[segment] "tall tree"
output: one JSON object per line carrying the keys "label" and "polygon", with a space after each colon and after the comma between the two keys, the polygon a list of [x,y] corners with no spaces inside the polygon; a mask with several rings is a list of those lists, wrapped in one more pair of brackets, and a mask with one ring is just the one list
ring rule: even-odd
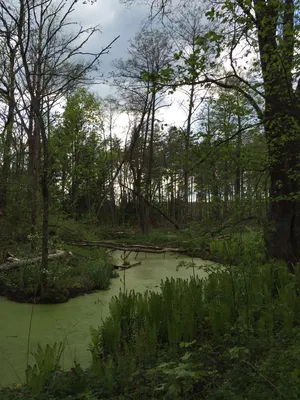
{"label": "tall tree", "polygon": [[1,48],[1,85],[2,87],[0,91],[2,101],[6,104],[7,110],[5,118],[4,128],[2,133],[3,137],[3,155],[2,170],[0,188],[0,209],[3,214],[6,214],[7,195],[9,175],[11,164],[11,149],[13,137],[13,130],[15,115],[15,92],[16,88],[15,79],[17,65],[16,61],[18,46],[16,26],[11,20],[7,20],[2,10],[0,8],[0,21],[1,25],[0,38],[2,47]]}
{"label": "tall tree", "polygon": [[[154,154],[154,139],[157,127],[156,121],[158,110],[164,106],[164,93],[158,85],[151,78],[167,67],[171,59],[170,53],[171,47],[167,37],[163,32],[156,30],[149,31],[143,30],[135,36],[130,46],[128,52],[129,56],[127,60],[120,60],[116,62],[116,82],[120,91],[129,101],[131,113],[138,117],[138,121],[132,132],[131,153],[129,159],[129,163],[134,181],[134,191],[137,197],[141,232],[148,233],[149,227],[149,210],[148,203],[151,199],[153,194],[152,185]],[[143,79],[144,74],[148,76],[148,79]]]}
{"label": "tall tree", "polygon": [[[29,127],[28,131],[33,163],[35,207],[39,180],[40,159],[42,154],[41,181],[43,204],[42,264],[43,268],[47,268],[48,258],[48,237],[49,197],[49,113],[58,100],[73,87],[84,80],[87,74],[96,66],[99,59],[110,48],[110,44],[100,51],[93,54],[85,52],[84,47],[91,37],[98,31],[97,27],[85,29],[81,27],[70,33],[69,28],[71,22],[69,18],[76,4],[77,0],[67,3],[63,1],[47,0],[38,3],[32,0],[18,0],[18,3],[10,4],[6,1],[1,1],[0,5],[3,15],[16,26],[18,46],[18,57],[20,76],[19,93],[27,110],[27,117],[29,121]],[[88,61],[82,62],[79,58],[85,54],[89,56]],[[36,223],[36,210],[32,222]]]}
{"label": "tall tree", "polygon": [[67,97],[65,109],[60,118],[61,121],[53,131],[51,141],[51,157],[53,161],[52,166],[57,188],[61,195],[63,210],[71,216],[75,218],[83,213],[91,215],[99,197],[102,193],[106,174],[103,130],[103,117],[100,102],[94,94],[90,93],[82,87]]}
{"label": "tall tree", "polygon": [[191,62],[190,54],[196,54],[200,51],[197,37],[203,34],[204,27],[203,20],[198,17],[201,12],[201,8],[195,1],[191,1],[188,7],[182,9],[180,13],[173,13],[169,18],[168,30],[170,35],[174,41],[174,48],[178,49],[175,54],[175,58],[181,58],[182,63],[188,63],[190,76],[189,83],[187,86],[183,86],[179,89],[183,94],[185,101],[182,101],[181,105],[184,109],[186,116],[185,126],[183,132],[185,145],[184,146],[184,207],[183,214],[185,222],[187,224],[189,204],[189,185],[190,153],[190,145],[193,127],[197,119],[196,114],[202,100],[203,92],[197,83],[197,67],[196,63]]}
{"label": "tall tree", "polygon": [[[206,15],[210,20],[219,22],[219,30],[210,30],[203,36],[198,38],[203,51],[196,55],[198,83],[215,85],[235,90],[245,96],[256,111],[263,124],[268,145],[270,180],[270,199],[268,215],[269,227],[266,232],[266,243],[269,257],[287,261],[291,266],[300,260],[300,201],[299,194],[300,184],[299,163],[300,137],[299,100],[300,84],[295,85],[297,77],[299,45],[298,43],[299,27],[297,23],[297,4],[292,0],[254,0],[253,2],[229,1],[213,4]],[[251,64],[250,57],[259,68],[256,81],[245,79],[241,62],[241,56],[244,63]],[[219,68],[222,54],[227,60],[228,71],[225,77],[220,72]],[[214,50],[214,60],[204,58],[207,49]],[[160,3],[162,8],[170,1]],[[228,81],[228,75],[235,80]],[[195,59],[195,54],[190,55]]]}

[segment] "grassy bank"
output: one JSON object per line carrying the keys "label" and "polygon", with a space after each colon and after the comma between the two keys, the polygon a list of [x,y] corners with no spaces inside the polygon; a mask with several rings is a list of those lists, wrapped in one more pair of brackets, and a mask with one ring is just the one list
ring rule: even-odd
{"label": "grassy bank", "polygon": [[66,259],[51,261],[48,270],[42,270],[39,263],[28,265],[12,270],[5,271],[0,273],[0,294],[5,296],[11,300],[22,302],[47,303],[58,303],[67,301],[70,298],[97,290],[103,290],[108,289],[111,278],[115,276],[112,265],[111,259],[107,256],[103,250],[83,250],[74,249],[73,256]]}
{"label": "grassy bank", "polygon": [[[71,257],[50,261],[48,270],[41,270],[39,262],[3,272],[0,272],[0,295],[4,295],[11,300],[22,302],[49,303],[57,303],[64,302],[73,297],[94,291],[108,289],[111,278],[115,276],[112,265],[112,260],[103,249],[79,248],[71,245],[78,240],[94,240],[99,238],[100,232],[93,229],[87,224],[72,220],[62,220],[62,222],[52,221],[50,225],[49,250],[61,249],[73,253]],[[41,251],[41,237],[38,230],[35,235],[29,233],[13,237],[1,245],[5,250],[0,256],[0,263],[5,262],[5,259],[1,259],[7,250],[17,258],[26,260],[36,257]]]}

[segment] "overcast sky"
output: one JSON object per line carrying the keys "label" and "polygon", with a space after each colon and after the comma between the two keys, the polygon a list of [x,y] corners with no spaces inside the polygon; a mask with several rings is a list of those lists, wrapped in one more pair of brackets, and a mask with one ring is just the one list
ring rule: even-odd
{"label": "overcast sky", "polygon": [[[138,1],[133,5],[127,5],[123,4],[118,0],[98,0],[92,4],[85,4],[85,0],[79,0],[71,19],[78,21],[85,27],[99,25],[101,32],[93,37],[89,44],[89,50],[95,52],[106,46],[116,37],[121,36],[113,45],[108,55],[102,56],[101,71],[105,76],[112,71],[112,60],[122,57],[127,58],[126,53],[129,45],[129,41],[134,38],[135,34],[143,27],[150,9],[146,4],[138,3]],[[172,107],[165,111],[163,118],[164,122],[171,124],[181,124],[184,118],[183,114],[180,110],[176,98],[181,99],[181,95],[175,94]],[[93,86],[92,90],[97,92],[101,97],[105,97],[113,92],[111,88],[107,85]],[[119,120],[122,127],[127,123],[124,117]]]}
{"label": "overcast sky", "polygon": [[[127,6],[119,2],[119,0],[98,0],[93,4],[84,4],[85,0],[79,0],[71,18],[79,22],[85,27],[98,25],[101,31],[93,36],[89,43],[89,50],[97,52],[107,45],[118,36],[121,36],[113,45],[108,55],[103,55],[101,64],[101,70],[104,75],[108,74],[112,69],[112,61],[117,58],[126,57],[126,52],[129,42],[141,28],[147,15],[148,9],[146,5],[137,5]],[[99,87],[99,93],[103,95],[107,95],[109,89],[105,87]]]}

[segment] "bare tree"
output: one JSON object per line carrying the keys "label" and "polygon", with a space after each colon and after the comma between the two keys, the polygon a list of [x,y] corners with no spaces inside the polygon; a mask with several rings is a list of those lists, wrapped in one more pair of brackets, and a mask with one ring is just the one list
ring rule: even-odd
{"label": "bare tree", "polygon": [[[115,82],[123,98],[127,100],[127,104],[130,110],[137,118],[137,122],[135,127],[132,132],[131,149],[130,156],[128,159],[133,178],[134,193],[138,202],[138,211],[141,232],[147,234],[149,230],[149,203],[153,195],[152,181],[153,173],[154,151],[154,139],[157,126],[157,113],[160,108],[165,106],[165,92],[159,85],[152,81],[151,76],[158,73],[164,68],[168,66],[171,59],[171,52],[172,46],[169,42],[165,33],[157,30],[142,30],[131,43],[129,50],[129,56],[127,60],[120,60],[116,62]],[[148,78],[144,79],[145,74]]]}
{"label": "bare tree", "polygon": [[201,36],[205,29],[205,23],[204,19],[199,17],[202,11],[203,5],[200,6],[198,2],[191,1],[188,8],[182,8],[180,13],[173,13],[168,20],[167,25],[170,37],[174,40],[174,48],[176,48],[178,57],[181,53],[182,62],[189,62],[189,69],[190,79],[188,85],[179,89],[183,94],[184,100],[180,103],[186,114],[186,120],[182,132],[184,139],[185,153],[183,163],[184,187],[184,207],[183,212],[184,222],[187,223],[188,219],[190,183],[189,168],[191,138],[194,123],[197,121],[197,113],[202,102],[205,91],[197,83],[197,63],[190,60],[190,54],[196,54],[199,49],[199,45],[197,41],[197,37]]}
{"label": "bare tree", "polygon": [[0,209],[3,214],[6,212],[8,181],[11,162],[11,148],[13,136],[13,131],[15,112],[15,88],[16,62],[18,43],[17,38],[16,25],[11,20],[7,21],[2,9],[0,9],[0,20],[1,28],[0,32],[1,50],[0,54],[1,72],[1,87],[0,92],[1,100],[6,104],[6,112],[4,126],[2,134],[4,137],[2,172],[0,187]]}
{"label": "bare tree", "polygon": [[[37,205],[36,201],[39,181],[41,176],[41,183],[43,202],[42,263],[42,267],[46,269],[48,264],[48,229],[49,207],[49,145],[50,135],[49,123],[51,110],[66,93],[77,85],[90,81],[88,74],[98,68],[100,57],[107,53],[115,39],[102,49],[95,52],[90,52],[85,49],[91,38],[99,31],[97,27],[84,28],[78,24],[68,20],[76,4],[76,0],[70,2],[50,0],[44,0],[40,2],[33,0],[19,0],[17,5],[11,5],[1,0],[0,5],[3,15],[17,27],[18,55],[19,72],[18,83],[19,94],[23,101],[23,105],[27,114],[25,118],[19,113],[26,127],[28,121],[28,134],[30,153],[34,179],[34,194],[35,198],[33,208]],[[36,224],[36,207],[35,214],[31,221]],[[39,172],[41,156],[42,160],[41,173]],[[71,26],[78,28],[70,32]]]}

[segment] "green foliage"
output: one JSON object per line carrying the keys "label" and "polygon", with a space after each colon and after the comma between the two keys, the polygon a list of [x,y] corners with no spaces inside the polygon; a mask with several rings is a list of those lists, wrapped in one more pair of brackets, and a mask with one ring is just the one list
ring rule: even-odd
{"label": "green foliage", "polygon": [[[258,396],[248,398],[282,398],[277,394],[282,391],[277,385],[273,370],[269,369],[272,363],[267,357],[275,357],[281,350],[274,345],[279,339],[288,344],[298,323],[300,314],[297,308],[297,293],[300,283],[299,278],[289,275],[284,264],[271,264],[261,265],[249,260],[239,267],[224,267],[210,274],[204,282],[194,278],[190,282],[172,279],[162,283],[160,294],[148,292],[143,295],[132,292],[126,294],[120,293],[119,297],[112,300],[110,307],[111,315],[99,330],[93,332],[93,370],[97,377],[102,377],[102,383],[109,392],[113,382],[119,381],[119,390],[132,389],[131,382],[141,375],[141,370],[148,367],[148,385],[166,398],[184,398],[184,394],[202,393],[205,399],[213,394],[220,399],[238,398],[242,392],[247,396],[254,391],[253,385],[260,390]],[[294,366],[291,372],[293,381],[297,378],[297,370]],[[292,391],[284,383],[284,394]],[[291,370],[290,362],[287,370]],[[166,360],[159,364],[159,360]],[[132,377],[128,380],[130,372]],[[281,375],[285,376],[286,370]]]}
{"label": "green foliage", "polygon": [[26,375],[27,389],[31,396],[38,396],[41,392],[46,383],[50,376],[50,374],[58,368],[60,360],[64,350],[64,345],[61,343],[57,344],[56,342],[51,348],[48,344],[44,350],[40,345],[38,345],[37,352],[33,354],[36,363],[32,366],[28,366],[26,370]]}
{"label": "green foliage", "polygon": [[[103,113],[99,101],[94,94],[90,93],[85,88],[80,88],[67,98],[67,103],[64,111],[61,115],[57,115],[58,124],[54,130],[50,143],[51,145],[50,150],[52,158],[52,173],[55,178],[53,187],[58,197],[62,198],[58,204],[65,213],[73,217],[77,217],[83,214],[91,215],[95,213],[94,205],[107,173],[105,149],[102,137],[103,129]],[[67,197],[66,192],[70,194]]]}
{"label": "green foliage", "polygon": [[251,260],[252,262],[261,263],[265,258],[265,251],[263,235],[261,231],[257,230],[251,230],[249,229],[239,235],[231,235],[231,237],[224,239],[212,240],[209,245],[210,249],[210,253],[214,259],[218,260],[222,263],[229,264],[241,264],[245,260]]}
{"label": "green foliage", "polygon": [[57,303],[67,301],[70,297],[74,297],[80,294],[91,292],[93,290],[104,290],[109,288],[111,278],[115,276],[110,259],[103,250],[84,250],[72,249],[74,252],[74,256],[69,258],[50,262],[48,270],[41,270],[39,263],[22,267],[12,270],[5,271],[0,274],[0,289],[1,293],[14,300],[21,301],[52,303]]}
{"label": "green foliage", "polygon": [[[50,353],[40,351],[36,354],[37,366],[30,369],[29,375],[39,399],[98,399],[102,398],[121,399],[176,399],[195,398],[228,400],[247,398],[257,400],[267,399],[299,398],[300,392],[299,368],[300,358],[299,339],[300,335],[298,297],[300,286],[300,271],[291,276],[283,263],[260,264],[249,254],[247,259],[244,252],[243,262],[238,266],[229,264],[211,271],[206,279],[200,280],[195,276],[188,281],[169,279],[161,283],[160,293],[148,292],[142,294],[131,292],[122,292],[111,300],[109,317],[105,319],[100,327],[92,331],[92,341],[90,349],[92,356],[92,368],[84,372],[78,363],[70,372],[56,370],[48,375],[55,361],[41,361]],[[17,400],[21,389],[3,391],[8,400]],[[43,375],[39,371],[44,368],[48,372]],[[250,231],[253,242],[257,239]]]}

